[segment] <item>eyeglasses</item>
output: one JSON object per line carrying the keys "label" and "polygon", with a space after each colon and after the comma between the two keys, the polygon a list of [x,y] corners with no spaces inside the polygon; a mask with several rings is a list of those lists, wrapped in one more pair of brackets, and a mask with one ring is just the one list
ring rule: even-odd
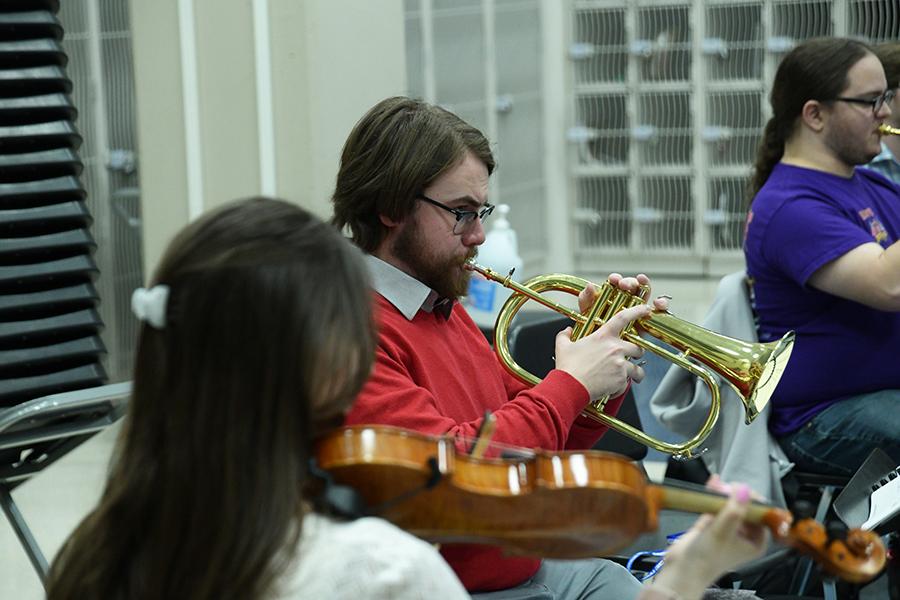
{"label": "eyeglasses", "polygon": [[886,103],[890,103],[894,98],[897,90],[893,89],[889,89],[880,96],[873,98],[838,97],[833,99],[835,101],[840,101],[844,102],[868,105],[872,107],[873,114],[877,114]]}
{"label": "eyeglasses", "polygon": [[483,223],[493,211],[496,206],[489,204],[485,204],[479,211],[463,210],[449,207],[424,195],[420,194],[416,198],[440,208],[454,215],[456,220],[453,230],[454,234],[459,235],[471,231],[475,224],[477,218]]}

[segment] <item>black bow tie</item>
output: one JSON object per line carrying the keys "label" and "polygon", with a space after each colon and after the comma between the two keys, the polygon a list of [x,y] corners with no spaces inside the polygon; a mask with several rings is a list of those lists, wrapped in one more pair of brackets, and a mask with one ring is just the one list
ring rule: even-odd
{"label": "black bow tie", "polygon": [[443,316],[445,320],[449,319],[453,306],[453,301],[449,298],[438,298],[434,303],[432,307],[432,311],[439,314]]}

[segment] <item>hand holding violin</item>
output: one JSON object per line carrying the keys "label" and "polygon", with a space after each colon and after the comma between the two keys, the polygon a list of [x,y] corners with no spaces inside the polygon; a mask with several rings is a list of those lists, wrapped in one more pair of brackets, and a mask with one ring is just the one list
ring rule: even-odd
{"label": "hand holding violin", "polygon": [[[664,567],[654,579],[652,586],[672,592],[684,600],[701,598],[705,589],[711,585],[721,574],[741,564],[761,556],[766,546],[768,537],[767,529],[762,524],[750,524],[745,521],[750,498],[749,488],[741,484],[731,487],[730,499],[716,515],[704,514],[696,522],[667,552]],[[716,491],[724,491],[728,488],[715,475],[706,486]]]}

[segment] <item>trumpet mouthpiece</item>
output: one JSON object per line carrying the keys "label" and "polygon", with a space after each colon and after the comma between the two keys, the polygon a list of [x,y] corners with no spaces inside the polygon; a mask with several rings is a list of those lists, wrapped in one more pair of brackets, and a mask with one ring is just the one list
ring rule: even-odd
{"label": "trumpet mouthpiece", "polygon": [[513,269],[505,276],[497,272],[490,268],[478,264],[474,258],[467,260],[464,264],[464,268],[478,273],[485,277],[486,279],[494,281],[506,287],[511,287],[512,289],[516,289],[516,284],[512,280]]}
{"label": "trumpet mouthpiece", "polygon": [[879,134],[880,133],[883,135],[900,135],[900,128],[895,128],[885,124],[883,124],[878,127]]}

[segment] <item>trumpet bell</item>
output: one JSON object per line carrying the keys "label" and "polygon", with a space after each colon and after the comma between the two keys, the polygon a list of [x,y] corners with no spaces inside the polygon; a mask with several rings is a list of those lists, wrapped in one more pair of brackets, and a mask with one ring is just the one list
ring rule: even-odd
{"label": "trumpet bell", "polygon": [[762,370],[758,377],[754,376],[749,380],[751,384],[746,393],[747,401],[745,405],[747,413],[746,424],[750,424],[769,402],[781,378],[790,358],[794,343],[795,332],[789,332],[780,340],[766,344],[757,344],[765,350],[764,355],[760,356],[753,364],[762,364]]}
{"label": "trumpet bell", "polygon": [[655,312],[633,324],[635,328],[677,349],[681,354],[674,354],[639,337],[636,338],[649,345],[645,348],[702,377],[691,365],[697,366],[691,360],[701,364],[717,375],[734,390],[743,403],[745,411],[745,423],[750,424],[762,411],[770,400],[785,369],[793,349],[795,334],[791,331],[779,340],[767,343],[748,342],[719,334],[666,313]]}

